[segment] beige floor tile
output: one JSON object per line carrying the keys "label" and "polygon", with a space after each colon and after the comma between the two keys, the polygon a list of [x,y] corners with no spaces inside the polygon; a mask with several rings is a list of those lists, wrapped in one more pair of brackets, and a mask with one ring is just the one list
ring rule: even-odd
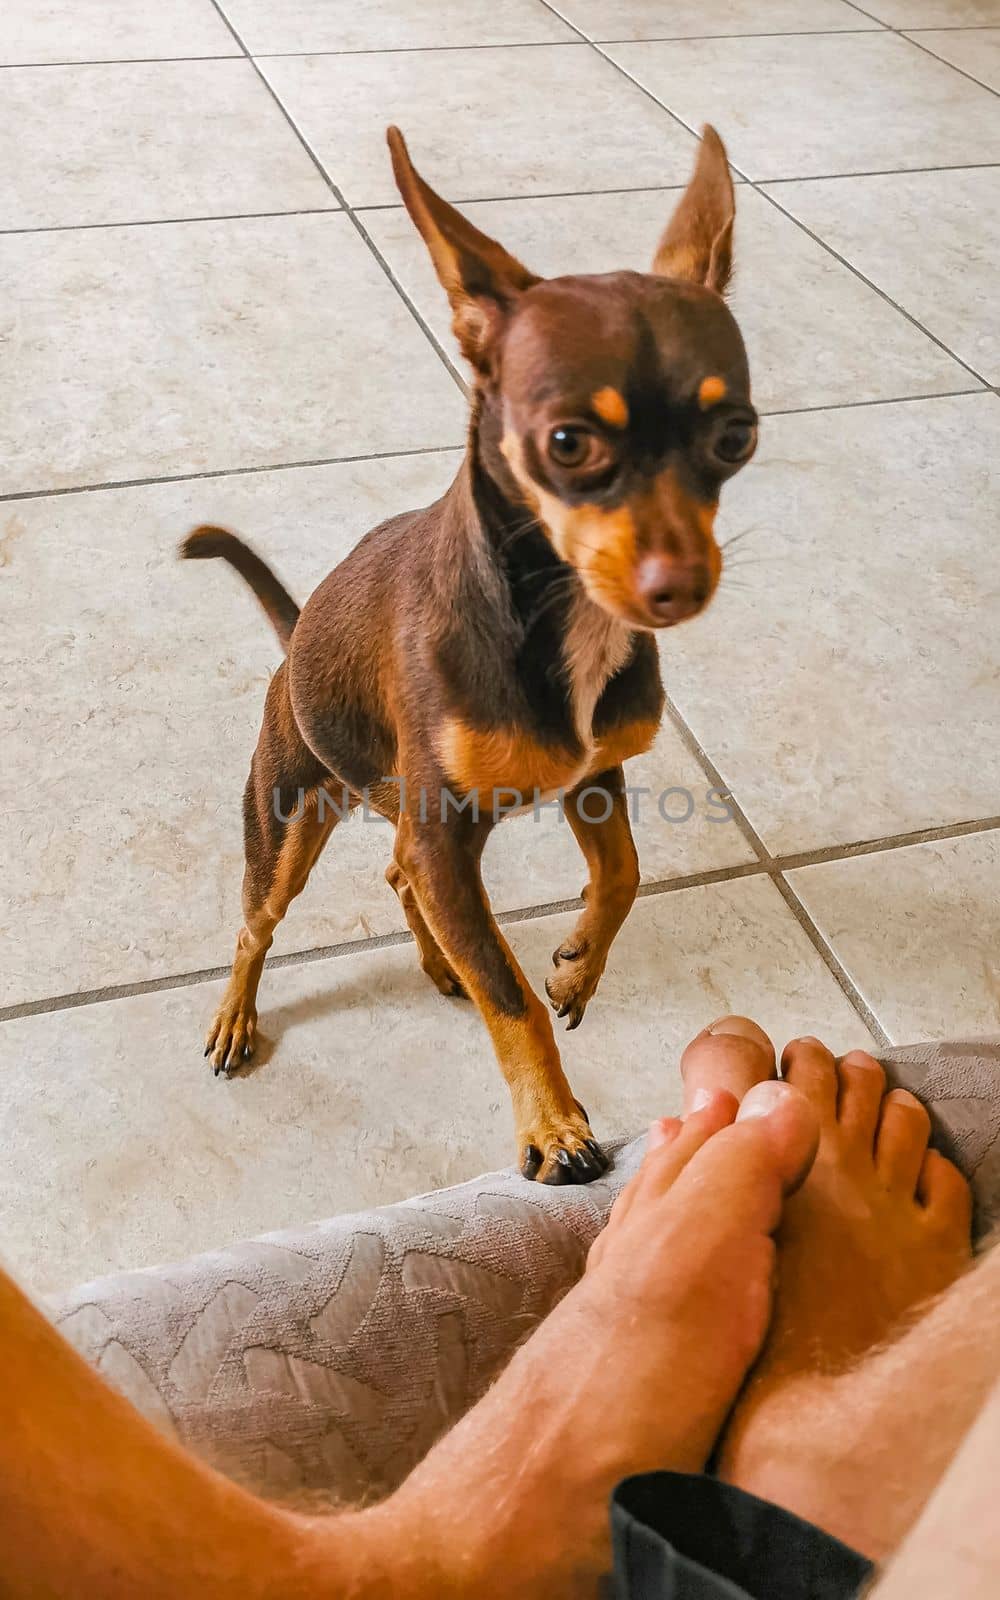
{"label": "beige floor tile", "polygon": [[791,852],[993,815],[1000,811],[1000,757],[995,740],[1000,589],[995,580],[995,465],[1000,449],[1000,400],[986,394],[773,418],[764,425],[758,458],[728,489],[727,531],[752,530],[733,552],[730,576],[706,616],[663,637],[664,674],[678,707],[773,851]]}
{"label": "beige floor tile", "polygon": [[241,59],[12,68],[4,70],[0,112],[0,210],[4,230],[336,207],[335,200],[250,63]]}
{"label": "beige floor tile", "polygon": [[[19,694],[8,702],[0,808],[0,857],[6,861],[0,1005],[205,968],[228,962],[240,916],[242,788],[259,725],[267,680],[280,655],[251,594],[223,566],[181,565],[174,558],[178,540],[196,520],[219,521],[241,531],[268,557],[301,600],[371,524],[396,511],[429,502],[449,483],[459,455],[444,453],[23,501],[5,508],[0,585],[7,597],[2,657]],[[651,791],[632,800],[646,882],[743,862],[751,856],[735,824],[708,797],[709,783],[671,729],[664,729],[652,753],[629,766],[631,783]],[[306,893],[278,934],[277,950],[314,948],[404,928],[396,899],[382,879],[393,846],[389,825],[357,816],[337,831]],[[549,810],[509,820],[490,843],[485,874],[498,911],[576,897],[584,881],[583,863],[567,824]]]}
{"label": "beige floor tile", "polygon": [[675,0],[667,7],[659,0],[562,0],[560,12],[591,38],[600,41],[788,33],[876,29],[880,25],[841,0],[811,0],[807,6],[800,0]]}
{"label": "beige floor tile", "polygon": [[[731,303],[747,341],[756,405],[767,410],[892,398],[973,387],[973,377],[765,199],[746,186],[737,187],[736,273]],[[625,267],[646,271],[678,193],[662,190],[497,201],[464,206],[466,215],[536,271],[548,276],[568,272],[603,272]],[[402,207],[365,212],[365,225],[446,349],[454,351],[447,300],[434,275],[425,246]]]}
{"label": "beige floor tile", "polygon": [[708,120],[717,124],[739,169],[755,180],[818,176],[1000,160],[1000,103],[987,92],[897,36],[880,33],[859,33],[611,45],[607,53],[692,128]]}
{"label": "beige floor tile", "polygon": [[[394,1200],[512,1161],[510,1105],[481,1024],[468,1002],[444,1000],[430,987],[408,945],[273,971],[265,980],[262,1021],[266,1042],[253,1072],[231,1082],[212,1079],[200,1057],[198,1038],[218,986],[195,986],[0,1024],[4,1071],[0,1078],[0,1197],[6,1261],[36,1292],[55,1289],[108,1269],[173,1259],[253,1233]],[[868,1044],[866,1032],[772,885],[762,878],[648,898],[636,906],[615,947],[601,989],[579,1031],[559,1034],[565,1065],[601,1136],[634,1131],[679,1105],[678,1052],[688,1038],[723,1011],[750,1011],[780,1041],[808,1027],[840,1049]],[[544,977],[550,950],[571,923],[564,916],[510,927],[511,942],[535,983]]]}
{"label": "beige floor tile", "polygon": [[889,26],[897,28],[960,28],[1000,24],[1000,9],[996,0],[865,0],[864,10]]}
{"label": "beige floor tile", "polygon": [[225,0],[225,11],[252,54],[337,51],[395,50],[416,48],[522,44],[573,39],[572,30],[538,0],[507,0],[500,6],[489,0],[437,0],[430,6],[423,0],[369,0],[361,7],[352,0]]}
{"label": "beige floor tile", "polygon": [[780,203],[800,219],[991,383],[1000,382],[1000,318],[997,311],[997,264],[1000,259],[1000,166],[775,185],[774,192]]}
{"label": "beige floor tile", "polygon": [[539,47],[262,58],[260,64],[281,100],[351,205],[374,205],[398,201],[385,142],[385,125],[395,122],[403,128],[415,163],[431,184],[451,200],[594,190],[619,186],[625,173],[630,185],[674,183],[686,178],[695,148],[690,136],[584,43]]}
{"label": "beige floor tile", "polygon": [[5,0],[0,15],[0,64],[143,59],[183,55],[188,57],[238,55],[239,48],[210,0],[172,0],[171,5],[138,5],[132,0],[25,0]]}
{"label": "beige floor tile", "polygon": [[[245,534],[302,600],[368,527],[406,506],[429,502],[448,484],[457,458],[451,452],[26,501],[5,508],[6,558],[0,577],[8,600],[2,648],[23,691],[3,737],[2,857],[11,864],[4,897],[2,1004],[228,963],[239,922],[242,866],[241,798],[270,676],[281,656],[268,624],[249,591],[222,564],[179,564],[178,540],[198,520],[219,521]],[[382,874],[392,845],[388,825],[353,821],[343,828],[279,938],[279,950],[362,938],[377,930],[404,927]],[[32,801],[25,802],[24,773],[32,773]]]}
{"label": "beige floor tile", "polygon": [[790,882],[892,1040],[901,1044],[930,1039],[1000,1035],[1000,833],[988,832],[799,869],[789,874]]}
{"label": "beige floor tile", "polygon": [[[908,37],[944,60],[966,72],[988,87],[1000,92],[1000,25],[993,28],[971,29],[951,29],[910,33]],[[1000,24],[1000,4],[995,11],[998,24]]]}
{"label": "beige floor tile", "polygon": [[[154,476],[460,443],[464,433],[464,403],[446,371],[345,216],[311,215],[0,236],[0,331],[8,370],[18,376],[0,394],[0,435],[4,440],[4,490],[18,492]],[[421,403],[401,402],[399,386],[404,382]]]}

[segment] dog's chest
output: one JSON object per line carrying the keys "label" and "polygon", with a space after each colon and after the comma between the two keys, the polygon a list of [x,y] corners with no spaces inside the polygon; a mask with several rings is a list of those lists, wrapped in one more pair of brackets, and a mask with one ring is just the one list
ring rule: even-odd
{"label": "dog's chest", "polygon": [[648,748],[655,733],[655,724],[629,723],[597,741],[592,728],[597,704],[610,679],[626,665],[632,649],[630,630],[582,598],[571,611],[562,644],[571,738],[540,743],[522,727],[479,728],[460,718],[449,719],[437,734],[437,750],[447,777],[465,792],[478,791],[481,804],[490,805],[490,798],[502,790],[504,807],[510,809],[561,792],[568,792],[585,778]]}
{"label": "dog's chest", "polygon": [[593,749],[593,715],[599,699],[609,681],[627,663],[632,647],[631,634],[625,626],[585,598],[575,600],[569,619],[563,647],[573,728],[588,757]]}

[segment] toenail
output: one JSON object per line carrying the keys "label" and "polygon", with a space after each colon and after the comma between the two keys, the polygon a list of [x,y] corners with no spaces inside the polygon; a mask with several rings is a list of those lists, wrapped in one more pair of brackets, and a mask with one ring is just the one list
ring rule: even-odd
{"label": "toenail", "polygon": [[714,1097],[715,1091],[709,1089],[704,1087],[700,1087],[695,1092],[690,1106],[686,1114],[691,1114],[700,1111],[710,1103]]}
{"label": "toenail", "polygon": [[854,1050],[845,1054],[842,1058],[842,1064],[854,1066],[869,1070],[882,1071],[880,1065],[869,1053],[859,1050]]}
{"label": "toenail", "polygon": [[926,1113],[926,1108],[919,1098],[906,1089],[897,1087],[890,1090],[885,1096],[883,1104],[892,1104]]}
{"label": "toenail", "polygon": [[652,1151],[672,1141],[678,1127],[677,1119],[666,1117],[657,1120],[650,1124],[647,1137],[647,1150]]}
{"label": "toenail", "polygon": [[736,1117],[737,1122],[765,1116],[773,1112],[792,1090],[790,1086],[778,1080],[767,1080],[752,1087],[743,1098]]}
{"label": "toenail", "polygon": [[759,1044],[766,1041],[766,1037],[759,1025],[747,1017],[732,1014],[721,1017],[708,1026],[705,1032],[713,1036],[733,1036],[745,1038]]}

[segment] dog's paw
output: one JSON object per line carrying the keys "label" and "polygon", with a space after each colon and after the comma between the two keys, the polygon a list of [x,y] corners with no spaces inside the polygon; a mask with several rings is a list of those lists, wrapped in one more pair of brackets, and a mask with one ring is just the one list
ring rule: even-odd
{"label": "dog's paw", "polygon": [[250,1059],[254,1051],[257,1021],[256,1008],[240,997],[231,997],[226,995],[207,1034],[204,1055],[209,1059],[214,1075],[229,1075],[243,1062]]}
{"label": "dog's paw", "polygon": [[465,990],[459,978],[440,952],[430,954],[422,954],[420,960],[421,968],[434,984],[440,993],[446,997],[465,997]]}
{"label": "dog's paw", "polygon": [[589,948],[586,943],[575,939],[571,936],[553,952],[552,961],[557,971],[545,981],[545,989],[551,1004],[559,1017],[568,1017],[567,1032],[575,1028],[582,1022],[586,1007],[596,990],[603,970],[593,962]]}
{"label": "dog's paw", "polygon": [[592,1133],[581,1107],[581,1114],[561,1121],[556,1120],[521,1134],[520,1141],[520,1170],[525,1178],[551,1185],[590,1183],[604,1174],[611,1163]]}

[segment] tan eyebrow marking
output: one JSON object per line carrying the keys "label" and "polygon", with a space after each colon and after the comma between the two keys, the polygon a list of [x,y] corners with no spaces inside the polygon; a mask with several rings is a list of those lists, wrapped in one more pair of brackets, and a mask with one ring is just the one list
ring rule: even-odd
{"label": "tan eyebrow marking", "polygon": [[626,401],[619,391],[610,386],[600,389],[591,396],[591,405],[596,415],[609,425],[623,430],[629,422],[629,411]]}
{"label": "tan eyebrow marking", "polygon": [[721,401],[727,393],[727,387],[725,381],[722,377],[714,375],[705,378],[700,385],[698,392],[698,402],[700,409],[707,410]]}

